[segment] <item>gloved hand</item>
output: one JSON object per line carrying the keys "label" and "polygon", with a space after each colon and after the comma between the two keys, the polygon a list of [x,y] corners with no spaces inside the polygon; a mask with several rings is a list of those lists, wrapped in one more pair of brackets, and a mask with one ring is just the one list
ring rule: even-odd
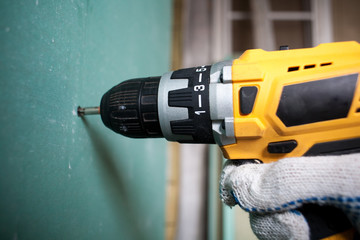
{"label": "gloved hand", "polygon": [[224,166],[220,181],[220,195],[223,202],[231,207],[237,204],[243,209],[250,213],[250,221],[252,229],[259,239],[309,239],[309,227],[303,215],[296,209],[308,203],[334,206],[343,210],[355,228],[360,232],[360,154],[349,154],[351,155],[316,157],[287,158],[268,164],[246,164],[238,166],[234,160],[228,160]]}

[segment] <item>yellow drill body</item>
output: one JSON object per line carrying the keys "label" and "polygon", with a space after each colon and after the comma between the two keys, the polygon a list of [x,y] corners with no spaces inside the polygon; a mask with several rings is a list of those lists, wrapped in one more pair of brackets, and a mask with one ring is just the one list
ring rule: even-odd
{"label": "yellow drill body", "polygon": [[[265,162],[271,162],[286,157],[310,155],[315,148],[323,151],[316,155],[326,154],[332,151],[340,153],[351,152],[352,147],[360,138],[360,87],[358,81],[360,70],[360,44],[355,42],[334,43],[322,44],[313,48],[268,52],[260,49],[248,50],[239,58],[233,61],[232,72],[234,123],[234,128],[236,143],[222,146],[223,155],[229,159],[259,159]],[[241,112],[241,97],[239,97],[241,88],[252,86],[258,88],[251,113],[245,114]],[[303,116],[306,120],[297,120]],[[339,108],[347,109],[339,112]],[[337,113],[330,113],[333,109]],[[268,145],[273,142],[275,146]]]}

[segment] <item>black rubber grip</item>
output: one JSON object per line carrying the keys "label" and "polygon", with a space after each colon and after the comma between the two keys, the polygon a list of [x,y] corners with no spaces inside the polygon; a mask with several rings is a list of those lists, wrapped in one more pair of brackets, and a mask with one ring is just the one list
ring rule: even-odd
{"label": "black rubber grip", "polygon": [[343,118],[347,117],[353,98],[358,76],[358,74],[351,74],[337,77],[314,81],[291,85],[285,86],[283,89],[279,105],[276,114],[285,126],[289,127]]}

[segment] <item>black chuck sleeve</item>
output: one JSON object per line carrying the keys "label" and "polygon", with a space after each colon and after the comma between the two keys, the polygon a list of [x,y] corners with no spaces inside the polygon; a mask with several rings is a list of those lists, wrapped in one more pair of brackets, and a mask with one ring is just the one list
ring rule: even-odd
{"label": "black chuck sleeve", "polygon": [[128,80],[121,83],[111,89],[103,95],[100,106],[100,111],[102,120],[105,125],[112,130],[127,137],[138,138],[152,138],[163,137],[159,123],[157,99],[160,77],[151,77],[147,78],[141,78]]}

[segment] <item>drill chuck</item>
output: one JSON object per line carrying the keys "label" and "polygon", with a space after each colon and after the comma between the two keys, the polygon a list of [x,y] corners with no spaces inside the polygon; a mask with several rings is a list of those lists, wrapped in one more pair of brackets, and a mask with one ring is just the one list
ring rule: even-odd
{"label": "drill chuck", "polygon": [[[128,137],[137,138],[158,138],[163,137],[170,141],[177,141],[183,143],[213,143],[217,142],[220,146],[224,143],[235,143],[233,136],[228,136],[229,130],[226,134],[222,122],[231,120],[232,114],[232,94],[231,82],[221,82],[221,72],[224,66],[229,66],[232,62],[222,62],[214,65],[183,69],[167,73],[160,77],[151,77],[126,80],[115,86],[103,95],[99,108],[78,108],[78,116],[93,114],[100,114],[104,125],[115,132]],[[225,104],[221,109],[213,109],[220,104]]]}
{"label": "drill chuck", "polygon": [[156,77],[132,79],[123,82],[114,87],[103,95],[100,106],[100,112],[103,123],[109,128],[114,131],[125,136],[135,138],[151,138],[164,137],[170,140],[189,143],[214,143],[212,131],[212,123],[210,118],[209,101],[210,66],[203,66],[198,68],[193,68],[183,69],[166,74],[161,77]]}
{"label": "drill chuck", "polygon": [[112,88],[103,95],[100,106],[100,112],[102,121],[107,127],[116,132],[125,136],[135,138],[154,138],[163,137],[160,126],[158,115],[158,105],[157,100],[160,77],[151,77],[147,78],[141,78],[128,80],[123,82]]}

